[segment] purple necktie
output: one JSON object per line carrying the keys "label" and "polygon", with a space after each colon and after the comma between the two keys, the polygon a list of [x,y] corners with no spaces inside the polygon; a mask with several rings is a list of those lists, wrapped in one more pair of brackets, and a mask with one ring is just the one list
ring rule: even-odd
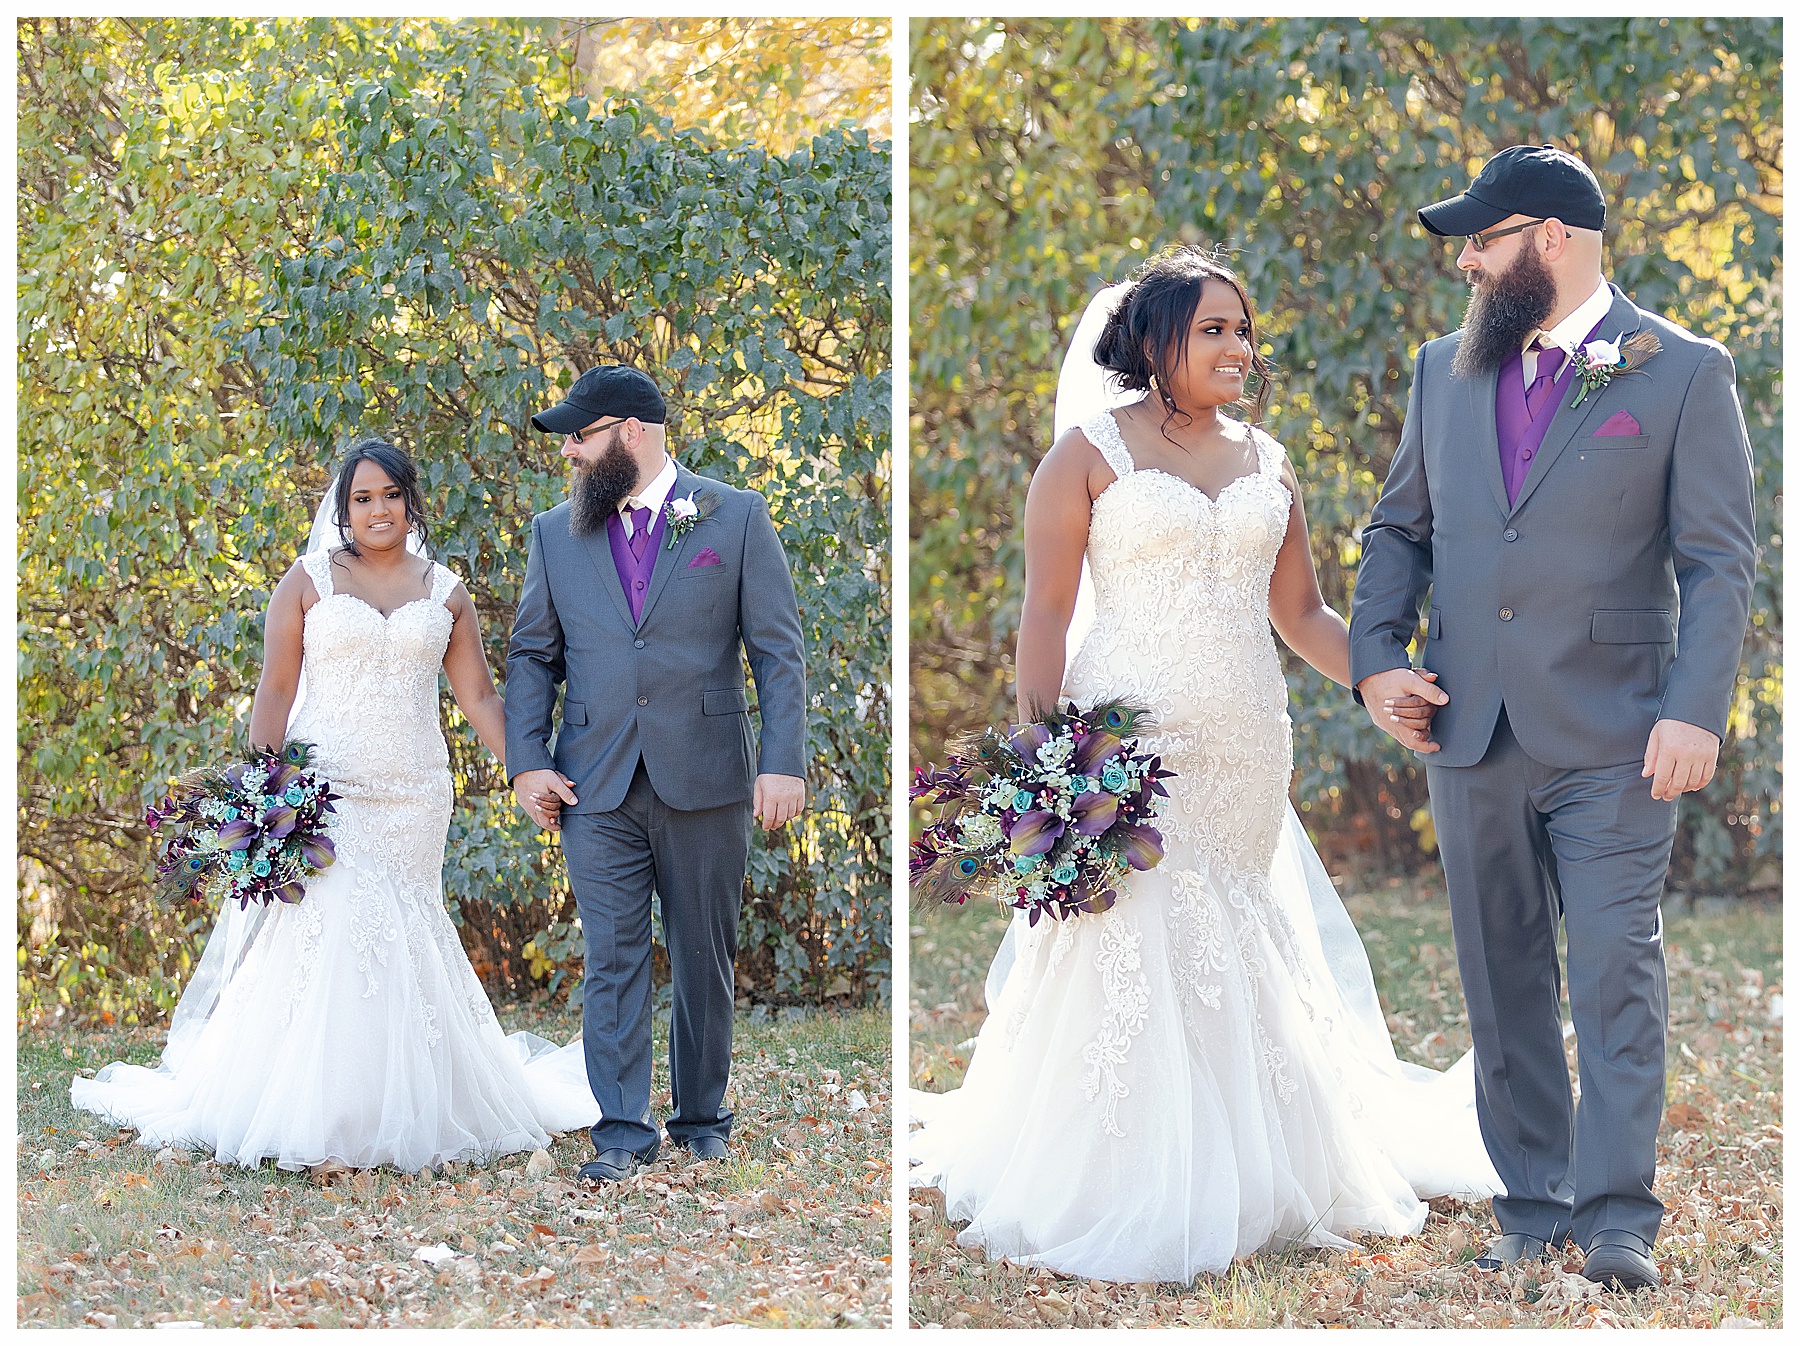
{"label": "purple necktie", "polygon": [[1555,380],[1558,362],[1553,356],[1561,356],[1561,349],[1539,337],[1534,342],[1534,347],[1538,352],[1537,373],[1525,393],[1528,414],[1534,421],[1542,410],[1545,398]]}
{"label": "purple necktie", "polygon": [[634,507],[630,512],[633,531],[629,541],[630,549],[634,560],[642,560],[649,534],[648,525],[652,512],[650,507]]}

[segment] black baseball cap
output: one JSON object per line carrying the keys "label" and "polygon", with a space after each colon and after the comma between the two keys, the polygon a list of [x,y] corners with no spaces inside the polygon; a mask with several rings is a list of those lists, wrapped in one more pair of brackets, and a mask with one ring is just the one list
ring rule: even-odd
{"label": "black baseball cap", "polygon": [[665,399],[650,378],[639,370],[623,365],[602,365],[584,372],[576,381],[562,402],[532,417],[532,425],[541,432],[566,436],[605,417],[634,418],[646,424],[666,424]]}
{"label": "black baseball cap", "polygon": [[1605,225],[1606,203],[1595,175],[1580,159],[1551,145],[1509,147],[1490,158],[1469,188],[1460,195],[1420,209],[1419,218],[1428,230],[1440,236],[1465,236],[1487,230],[1513,214],[1544,218],[1555,218],[1572,227],[1599,230]]}

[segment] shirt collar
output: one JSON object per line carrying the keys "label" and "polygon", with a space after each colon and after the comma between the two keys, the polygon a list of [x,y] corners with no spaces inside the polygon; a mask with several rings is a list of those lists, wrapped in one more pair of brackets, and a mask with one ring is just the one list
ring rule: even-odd
{"label": "shirt collar", "polygon": [[[662,508],[672,491],[676,478],[676,466],[672,458],[666,455],[662,468],[646,487],[636,493],[635,498],[641,506],[648,506],[652,512],[652,520]],[[628,513],[628,501],[622,501],[620,507],[621,513]]]}
{"label": "shirt collar", "polygon": [[1593,294],[1551,329],[1535,331],[1524,341],[1527,349],[1538,336],[1565,351],[1565,358],[1574,354],[1579,343],[1604,319],[1611,307],[1612,297],[1609,285],[1603,279]]}

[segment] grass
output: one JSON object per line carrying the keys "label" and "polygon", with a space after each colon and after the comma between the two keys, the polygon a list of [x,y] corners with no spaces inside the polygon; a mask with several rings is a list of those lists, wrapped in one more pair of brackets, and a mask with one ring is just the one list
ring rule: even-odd
{"label": "grass", "polygon": [[[739,1015],[729,1105],[737,1112],[728,1159],[708,1165],[673,1151],[620,1185],[580,1191],[572,1175],[592,1149],[584,1131],[555,1138],[552,1175],[528,1175],[526,1155],[414,1177],[376,1169],[321,1185],[306,1175],[214,1165],[206,1155],[158,1157],[68,1101],[70,1077],[118,1058],[153,1065],[160,1051],[160,1032],[21,1028],[18,1059],[18,1321],[22,1326],[138,1326],[182,1322],[219,1326],[881,1326],[890,1322],[890,1036],[886,1012],[873,1010],[759,1022]],[[522,1009],[501,1013],[502,1023],[561,1041],[574,1034],[579,1013]],[[667,1115],[666,1040],[658,1027],[656,1109]],[[457,1256],[429,1266],[413,1253],[443,1243]]]}
{"label": "grass", "polygon": [[[951,1327],[1112,1326],[1294,1327],[1299,1326],[1777,1326],[1781,1324],[1781,915],[1779,905],[1743,903],[1702,912],[1665,910],[1670,999],[1668,1100],[1659,1142],[1657,1191],[1667,1208],[1656,1252],[1664,1287],[1632,1295],[1599,1289],[1579,1276],[1581,1257],[1506,1277],[1478,1272],[1469,1265],[1498,1232],[1486,1205],[1434,1200],[1425,1229],[1414,1239],[1368,1239],[1349,1252],[1300,1249],[1239,1259],[1221,1275],[1200,1275],[1191,1284],[1113,1285],[987,1260],[980,1250],[959,1248],[936,1190],[915,1190],[910,1208],[910,1315],[914,1324]],[[1442,1068],[1470,1045],[1445,900],[1433,882],[1393,881],[1346,896],[1346,906],[1363,936],[1396,1047],[1409,1059]],[[988,960],[1006,926],[1006,913],[990,907],[917,911],[913,914],[910,1073],[915,1086],[937,1091],[955,1087],[967,1066],[966,1048],[986,1015],[980,994]]]}

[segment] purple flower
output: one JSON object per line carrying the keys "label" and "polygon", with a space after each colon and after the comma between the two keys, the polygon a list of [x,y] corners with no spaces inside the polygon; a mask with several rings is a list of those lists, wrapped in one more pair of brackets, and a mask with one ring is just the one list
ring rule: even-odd
{"label": "purple flower", "polygon": [[950,799],[965,797],[968,791],[968,780],[963,770],[941,770],[929,766],[916,770],[908,797],[913,800],[933,797]]}
{"label": "purple flower", "polygon": [[1050,742],[1052,737],[1050,732],[1044,725],[1037,723],[1028,723],[1015,726],[1008,741],[1023,760],[1030,763],[1036,763],[1038,750]]}
{"label": "purple flower", "polygon": [[265,795],[278,796],[282,794],[286,785],[301,774],[298,767],[284,763],[273,770],[263,785]]}
{"label": "purple flower", "polygon": [[1122,853],[1133,869],[1148,870],[1160,862],[1164,854],[1162,836],[1157,829],[1142,823],[1125,823],[1116,828],[1112,834],[1120,838],[1122,845]]}
{"label": "purple flower", "polygon": [[223,824],[218,831],[218,841],[222,850],[245,850],[255,841],[257,833],[257,825],[247,819],[239,819]]}
{"label": "purple flower", "polygon": [[1119,800],[1117,796],[1105,791],[1088,791],[1076,797],[1072,806],[1075,817],[1075,830],[1082,835],[1097,836],[1104,834],[1117,820]]}
{"label": "purple flower", "polygon": [[1123,742],[1117,736],[1100,730],[1092,730],[1084,736],[1076,748],[1072,761],[1072,767],[1083,774],[1098,775],[1105,761],[1118,750]]}
{"label": "purple flower", "polygon": [[295,808],[284,803],[268,809],[262,814],[259,824],[262,831],[268,836],[275,839],[285,838],[293,832],[297,821],[297,812]]}
{"label": "purple flower", "polygon": [[1007,833],[1013,852],[1020,855],[1040,855],[1049,852],[1065,829],[1065,822],[1052,811],[1039,809],[1022,814],[1016,819]]}
{"label": "purple flower", "polygon": [[302,838],[300,842],[301,854],[306,864],[317,870],[324,869],[335,861],[335,847],[330,838],[321,834],[316,834]]}

